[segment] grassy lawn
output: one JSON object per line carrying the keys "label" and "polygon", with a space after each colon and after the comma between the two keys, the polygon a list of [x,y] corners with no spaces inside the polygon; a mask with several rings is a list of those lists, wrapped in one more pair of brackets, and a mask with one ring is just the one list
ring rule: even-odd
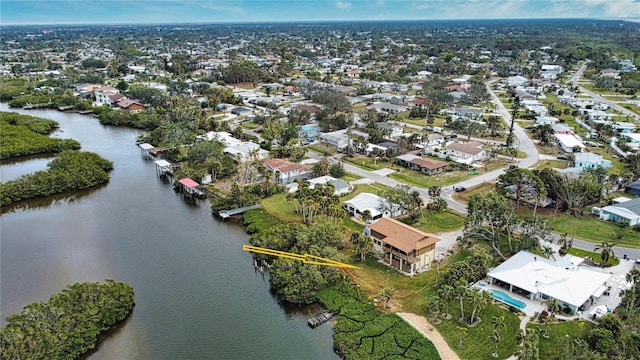
{"label": "grassy lawn", "polygon": [[[503,306],[495,304],[489,305],[485,309],[481,310],[479,315],[482,321],[473,327],[469,328],[463,343],[463,348],[458,348],[459,334],[458,326],[465,327],[458,320],[460,314],[459,301],[453,300],[448,312],[452,314],[452,319],[448,320],[444,320],[436,327],[453,350],[457,352],[461,359],[496,359],[491,356],[494,350],[496,344],[489,337],[493,329],[491,321],[492,317],[497,317],[504,316],[504,323],[507,329],[500,329],[501,340],[498,349],[499,359],[504,359],[509,357],[515,352],[517,347],[516,334],[519,327],[520,319]],[[468,303],[465,307],[465,317],[469,317]]]}
{"label": "grassy lawn", "polygon": [[[349,272],[354,278],[359,287],[372,298],[378,297],[382,289],[386,287],[392,288],[394,293],[389,312],[411,312],[431,318],[435,316],[427,310],[429,298],[437,293],[435,285],[436,273],[435,269],[411,277],[405,276],[379,262],[370,255],[364,263],[352,261],[361,268]],[[514,353],[516,349],[516,341],[515,337],[521,320],[502,305],[492,304],[481,310],[479,315],[482,321],[475,326],[468,329],[463,348],[458,348],[459,333],[458,326],[465,326],[458,322],[460,315],[459,301],[454,300],[450,303],[449,312],[452,316],[452,320],[444,320],[435,326],[452,348],[459,354],[462,359],[494,359],[491,355],[494,349],[494,343],[487,339],[493,328],[491,321],[492,317],[504,316],[505,320],[506,330],[501,330],[502,339],[499,345],[498,352],[501,358],[506,358]],[[469,316],[469,304],[465,304],[465,317]],[[355,259],[352,250],[347,250],[349,254],[348,258]],[[446,268],[447,264],[443,263],[440,269],[441,274]],[[379,307],[383,312],[382,305],[379,301]]]}
{"label": "grassy lawn", "polygon": [[461,202],[466,204],[471,195],[476,194],[486,194],[494,190],[494,185],[496,185],[492,182],[490,183],[486,183],[480,184],[470,188],[463,192],[457,192],[453,194],[453,198],[457,201]]}
{"label": "grassy lawn", "polygon": [[414,227],[429,233],[437,233],[454,231],[463,227],[464,225],[464,217],[452,211],[448,210],[436,213],[431,213],[425,210],[422,218],[416,223],[410,225]]}
{"label": "grassy lawn", "polygon": [[336,153],[337,151],[336,147],[328,144],[323,143],[319,143],[317,142],[312,145],[306,146],[310,149],[320,154],[328,154],[332,155]]}
{"label": "grassy lawn", "polygon": [[635,104],[624,103],[620,103],[620,105],[627,109],[636,113],[636,114],[640,114],[640,106],[634,105]]}
{"label": "grassy lawn", "polygon": [[594,246],[604,240],[614,243],[615,245],[634,248],[640,248],[640,234],[629,228],[622,228],[615,223],[602,221],[593,216],[589,215],[582,217],[578,217],[561,214],[550,214],[544,216],[548,219],[551,229],[556,232],[562,234],[566,232],[571,236],[584,240],[594,242]]}
{"label": "grassy lawn", "polygon": [[343,160],[356,166],[364,170],[373,171],[385,168],[392,168],[393,163],[384,161],[376,160],[373,158],[362,156],[355,157],[349,158],[344,157]]}
{"label": "grassy lawn", "polygon": [[568,335],[572,338],[583,338],[593,326],[593,324],[587,321],[581,320],[575,321],[566,321],[548,325],[536,324],[529,324],[526,328],[541,329],[546,329],[549,333],[549,339],[539,335],[539,355],[540,359],[555,359],[560,358],[563,353],[563,349],[561,340]]}
{"label": "grassy lawn", "polygon": [[251,122],[242,122],[240,126],[247,129],[251,130],[259,128],[261,125]]}
{"label": "grassy lawn", "polygon": [[563,169],[567,167],[568,163],[568,161],[564,160],[541,160],[535,165],[534,169],[540,170],[550,168],[554,168]]}
{"label": "grassy lawn", "polygon": [[302,215],[295,213],[295,209],[293,204],[286,201],[284,192],[280,194],[277,194],[264,199],[261,202],[262,207],[269,213],[277,217],[286,222],[293,222],[302,223]]}
{"label": "grassy lawn", "polygon": [[[444,187],[463,181],[464,181],[476,176],[469,171],[459,170],[452,171],[430,176],[425,175],[419,172],[403,168],[401,170],[389,175],[389,177],[398,181],[418,187],[427,188],[434,185]],[[501,159],[494,161],[486,162],[486,167],[478,169],[478,174],[489,172],[506,165],[506,161]]]}
{"label": "grassy lawn", "polygon": [[[602,260],[601,259],[600,253],[571,248],[569,251],[569,254],[582,258],[589,257],[598,263]],[[616,258],[610,258],[608,262],[609,265],[614,266],[619,265],[620,261],[619,256],[622,254],[616,254]],[[613,248],[615,254],[615,247],[614,249]]]}

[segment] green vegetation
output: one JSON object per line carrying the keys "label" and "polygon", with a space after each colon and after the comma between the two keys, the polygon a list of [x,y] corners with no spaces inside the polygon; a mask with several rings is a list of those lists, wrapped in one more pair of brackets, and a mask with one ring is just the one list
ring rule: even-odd
{"label": "green vegetation", "polygon": [[569,335],[576,338],[583,338],[593,326],[593,324],[587,321],[581,320],[575,321],[568,321],[550,324],[527,324],[527,331],[531,330],[535,330],[544,335],[539,337],[540,359],[558,359],[566,351],[563,340]]}
{"label": "green vegetation", "polygon": [[69,139],[55,139],[48,136],[58,125],[55,121],[43,119],[15,113],[8,113],[2,112],[0,115],[0,127],[2,130],[0,133],[0,159],[6,159],[10,158],[43,153],[56,153],[68,149],[79,149],[80,145],[77,141]]}
{"label": "green vegetation", "polygon": [[16,97],[28,91],[28,84],[27,80],[20,78],[4,78],[0,80],[0,101],[6,101],[11,100]]}
{"label": "green vegetation", "polygon": [[366,296],[353,285],[345,285],[328,288],[320,292],[319,297],[330,311],[340,314],[334,325],[334,346],[337,353],[347,359],[380,359],[384,358],[403,359],[440,359],[438,353],[433,344],[398,316],[393,314],[381,314],[371,302],[367,300]]}
{"label": "green vegetation", "polygon": [[[568,254],[583,258],[590,257],[595,263],[599,263],[601,260],[601,253],[593,252],[574,248],[568,249]],[[615,266],[619,265],[620,261],[619,256],[614,258],[610,258],[606,266]]]}
{"label": "green vegetation", "polygon": [[0,206],[5,206],[23,200],[47,196],[68,191],[89,188],[108,181],[110,177],[108,173],[113,167],[112,162],[102,158],[97,154],[88,152],[80,152],[72,150],[65,150],[55,159],[49,163],[49,171],[40,171],[0,184]]}
{"label": "green vegetation", "polygon": [[291,222],[302,223],[302,216],[300,213],[296,213],[294,205],[286,200],[286,194],[282,193],[281,194],[277,194],[264,199],[260,202],[263,208],[269,213],[273,215],[282,221],[287,222]]}
{"label": "green vegetation", "polygon": [[[464,217],[457,213],[451,210],[447,210],[439,212],[427,213],[416,221],[410,225],[414,227],[429,233],[450,232],[462,228],[464,225]],[[404,218],[399,220],[404,222]]]}
{"label": "green vegetation", "polygon": [[78,283],[68,286],[60,293],[52,295],[48,301],[27,305],[21,313],[6,317],[7,325],[0,330],[0,341],[2,348],[1,359],[78,359],[89,350],[95,347],[99,335],[108,330],[121,321],[130,313],[134,305],[134,289],[128,284],[108,280],[104,283]]}
{"label": "green vegetation", "polygon": [[620,246],[636,248],[640,247],[638,240],[638,233],[628,227],[622,227],[616,223],[602,221],[595,217],[590,215],[580,216],[576,216],[565,214],[551,214],[549,215],[542,215],[548,220],[550,228],[554,231],[561,234],[566,232],[571,236],[596,243],[602,241],[602,239],[608,239],[615,244]]}

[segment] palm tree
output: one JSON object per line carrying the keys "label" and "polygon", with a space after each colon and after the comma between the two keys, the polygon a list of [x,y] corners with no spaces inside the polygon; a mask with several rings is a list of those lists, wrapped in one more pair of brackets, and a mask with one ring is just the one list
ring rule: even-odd
{"label": "palm tree", "polygon": [[542,255],[546,258],[555,260],[555,251],[549,246],[543,246],[541,249],[541,251]]}
{"label": "palm tree", "polygon": [[393,296],[393,290],[390,288],[386,287],[381,290],[380,296],[385,299],[385,309],[388,309],[390,301]]}
{"label": "palm tree", "polygon": [[640,269],[634,267],[630,272],[626,274],[625,278],[627,282],[631,282],[635,284],[637,284],[640,280]]}
{"label": "palm tree", "polygon": [[502,328],[505,330],[506,330],[506,324],[504,323],[505,319],[504,316],[498,316],[500,317],[495,316],[493,317],[492,317],[491,321],[494,327],[494,330],[499,330],[497,329]]}
{"label": "palm tree", "polygon": [[463,348],[464,347],[464,343],[463,343],[465,336],[468,331],[468,328],[459,326],[457,326],[457,330],[459,331],[459,339],[458,346],[459,348]]}
{"label": "palm tree", "polygon": [[494,351],[491,355],[496,358],[499,357],[498,350],[499,345],[501,338],[501,337],[497,329],[494,329],[488,339],[493,340],[495,343],[495,347]]}
{"label": "palm tree", "polygon": [[479,313],[482,308],[486,306],[491,298],[490,292],[480,290],[476,290],[471,292],[470,301],[472,309],[470,320],[470,324],[473,324],[476,319],[476,315]]}
{"label": "palm tree", "polygon": [[545,301],[547,308],[550,311],[551,315],[550,317],[553,317],[554,314],[560,310],[560,307],[557,299],[555,298],[549,298],[549,299]]}
{"label": "palm tree", "polygon": [[455,284],[455,295],[460,301],[461,315],[460,320],[464,320],[464,310],[463,301],[466,297],[468,292],[467,285],[464,279],[459,279]]}
{"label": "palm tree", "polygon": [[447,319],[451,319],[451,315],[448,312],[448,308],[451,301],[455,296],[455,290],[456,290],[453,286],[446,284],[440,288],[440,289],[438,293],[444,302],[444,310],[443,317]]}
{"label": "palm tree", "polygon": [[603,267],[607,264],[609,259],[615,257],[615,254],[612,248],[613,248],[614,244],[603,241],[600,245],[596,245],[594,248],[594,252],[601,251],[601,260],[602,258],[601,266]]}
{"label": "palm tree", "polygon": [[369,220],[373,219],[372,218],[371,211],[367,209],[368,210],[364,210],[361,214],[361,217],[364,223],[367,224]]}

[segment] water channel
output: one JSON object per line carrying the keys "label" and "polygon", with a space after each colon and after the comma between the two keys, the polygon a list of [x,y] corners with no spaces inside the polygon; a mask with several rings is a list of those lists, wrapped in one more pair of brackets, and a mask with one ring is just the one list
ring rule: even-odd
{"label": "water channel", "polygon": [[[102,281],[108,278],[129,283],[134,287],[136,303],[132,316],[101,343],[97,351],[87,357],[92,360],[120,359],[338,359],[332,350],[332,329],[328,323],[313,330],[307,327],[306,320],[317,309],[284,307],[270,292],[268,280],[253,270],[251,256],[240,248],[249,239],[242,226],[232,223],[222,223],[211,215],[208,202],[189,200],[174,192],[167,181],[156,177],[153,161],[143,159],[134,141],[141,131],[100,125],[93,117],[51,110],[16,110],[21,113],[52,119],[60,123],[61,129],[53,136],[76,139],[81,142],[83,150],[94,152],[114,162],[110,183],[88,191],[31,202],[14,209],[4,209],[0,221],[0,311],[3,319],[30,303],[44,300],[68,284],[87,281]],[[36,157],[0,165],[0,179],[4,181],[46,168],[47,159]],[[0,104],[0,110],[7,111],[7,104]]]}

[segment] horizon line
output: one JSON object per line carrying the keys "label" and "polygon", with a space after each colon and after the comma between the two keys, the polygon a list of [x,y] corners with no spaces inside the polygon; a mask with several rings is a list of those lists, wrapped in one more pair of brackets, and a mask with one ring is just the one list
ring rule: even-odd
{"label": "horizon line", "polygon": [[515,17],[513,18],[441,18],[419,19],[335,19],[313,20],[304,19],[298,20],[255,20],[245,21],[241,20],[233,21],[209,21],[177,22],[124,22],[120,23],[116,22],[76,23],[6,23],[0,24],[0,28],[7,26],[116,26],[147,25],[151,26],[166,25],[214,25],[245,24],[288,24],[319,23],[340,23],[351,22],[355,23],[372,22],[388,22],[445,21],[487,21],[504,20],[508,21],[545,20],[589,20],[612,21],[640,22],[640,17],[616,17],[618,18],[603,17],[534,17],[530,18],[522,17]]}

